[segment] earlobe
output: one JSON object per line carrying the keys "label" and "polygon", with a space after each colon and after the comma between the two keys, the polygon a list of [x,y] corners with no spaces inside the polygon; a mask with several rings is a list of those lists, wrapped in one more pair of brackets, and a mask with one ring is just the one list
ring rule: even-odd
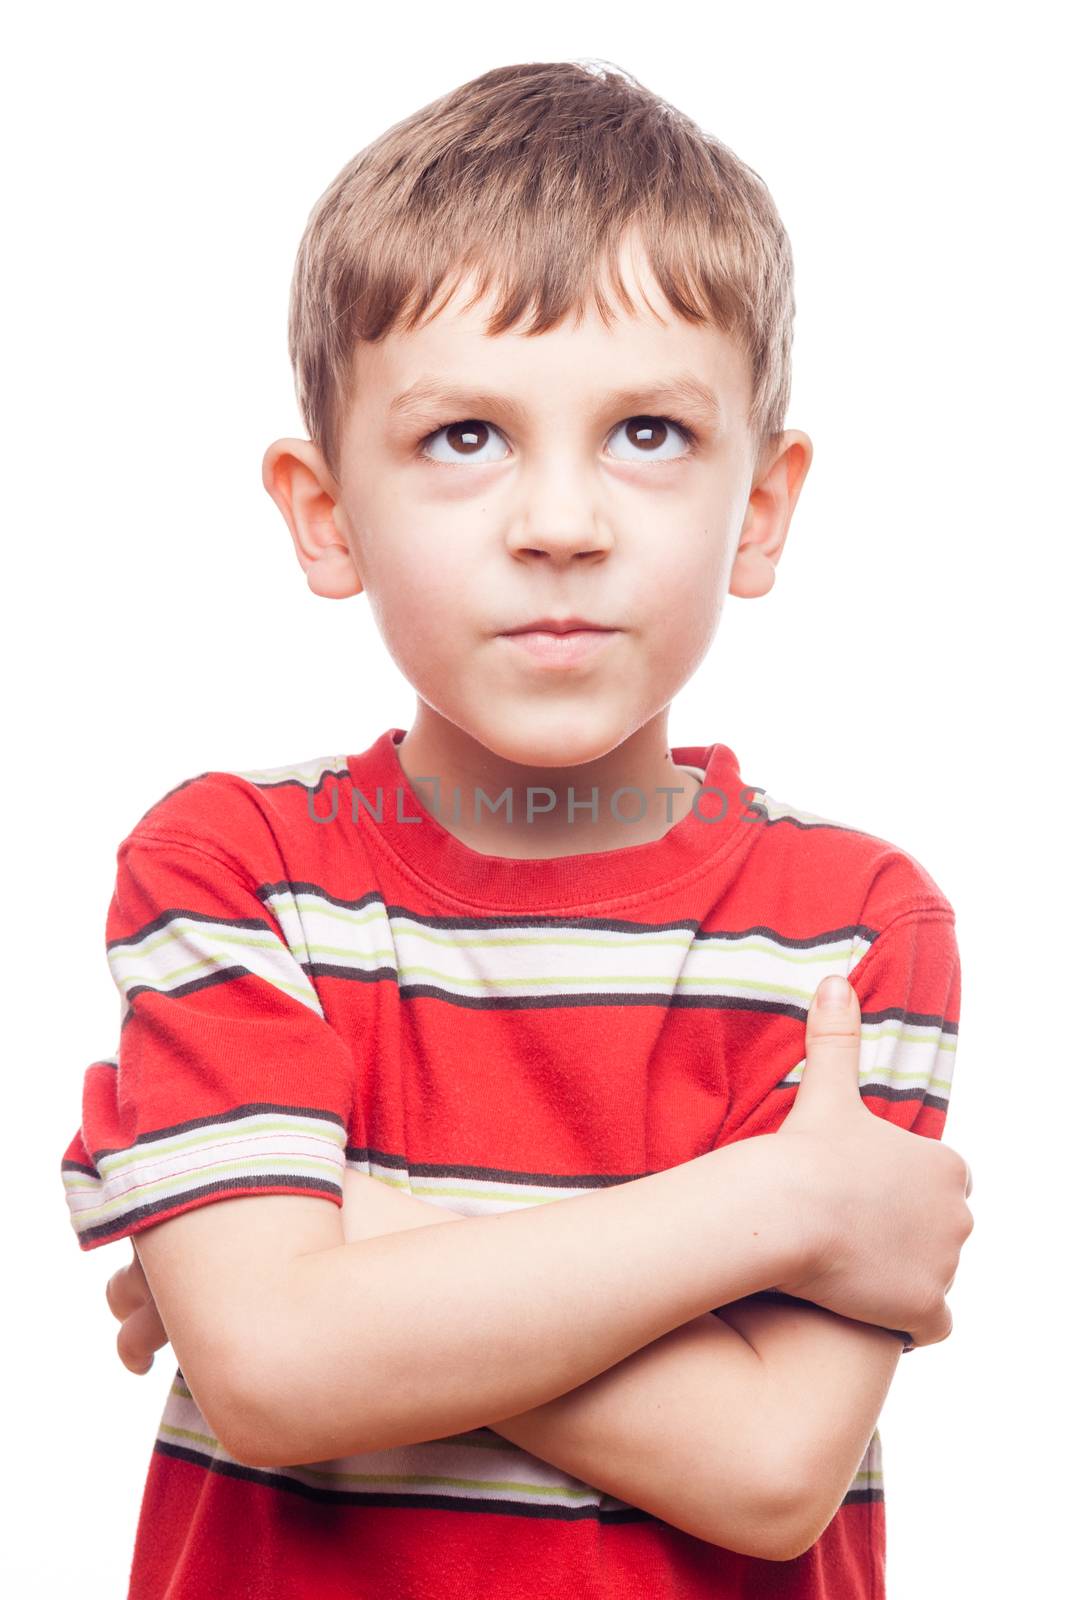
{"label": "earlobe", "polygon": [[812,458],[812,445],[809,437],[797,429],[779,435],[770,461],[760,469],[759,478],[752,486],[731,574],[729,592],[740,597],[753,598],[768,593],[774,585],[776,565],[782,554],[792,515]]}
{"label": "earlobe", "polygon": [[768,593],[773,587],[775,579],[774,559],[769,559],[762,546],[755,540],[745,542],[744,537],[736,555],[732,569],[728,593],[745,598],[756,598]]}
{"label": "earlobe", "polygon": [[318,448],[309,440],[284,439],[273,442],[264,455],[262,470],[263,485],[280,510],[290,533],[295,553],[312,592],[328,598],[344,598],[362,591],[362,584],[340,525],[345,520],[338,499],[339,489]]}
{"label": "earlobe", "polygon": [[336,544],[325,548],[317,558],[305,567],[308,585],[312,592],[326,598],[345,598],[362,591],[362,585],[348,551]]}

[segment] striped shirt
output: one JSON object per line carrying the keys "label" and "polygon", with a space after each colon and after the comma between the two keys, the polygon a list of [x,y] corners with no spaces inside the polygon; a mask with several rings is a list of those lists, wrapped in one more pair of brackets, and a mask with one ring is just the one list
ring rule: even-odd
{"label": "striped shirt", "polygon": [[[960,983],[952,906],[922,866],[898,847],[743,785],[734,753],[724,744],[672,749],[674,763],[696,767],[705,787],[678,797],[673,825],[655,842],[545,860],[478,853],[446,828],[402,770],[396,748],[404,730],[388,729],[361,753],[257,772],[204,772],[178,785],[147,811],[120,845],[106,929],[107,959],[122,1002],[117,1051],[85,1068],[80,1124],[61,1165],[77,1241],[87,1251],[214,1200],[268,1193],[318,1194],[341,1205],[345,1166],[468,1216],[513,1211],[664,1170],[723,1144],[776,1130],[791,1105],[803,1065],[807,1008],[825,974],[847,974],[862,1003],[860,1092],[870,1112],[932,1138],[943,1134],[957,1033]],[[407,1446],[267,1471],[240,1463],[214,1436],[177,1368],[153,1444],[132,1560],[129,1600],[207,1600],[207,1596],[518,1600],[670,1595],[680,1600],[770,1593],[796,1600],[884,1600],[884,1510],[880,1440],[876,1429],[840,1507],[815,1545],[791,1562],[766,1562],[705,1542],[538,1459],[486,1427]]]}

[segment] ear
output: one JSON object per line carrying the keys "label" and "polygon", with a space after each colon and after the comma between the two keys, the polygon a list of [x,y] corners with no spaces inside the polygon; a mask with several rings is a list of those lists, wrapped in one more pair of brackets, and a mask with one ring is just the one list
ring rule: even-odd
{"label": "ear", "polygon": [[270,444],[263,459],[262,477],[265,488],[280,510],[289,529],[297,558],[313,593],[330,598],[344,598],[360,592],[363,586],[345,532],[344,512],[340,502],[340,489],[318,447],[308,440],[285,438]]}
{"label": "ear", "polygon": [[776,565],[783,549],[794,508],[812,459],[813,447],[809,436],[798,430],[789,430],[772,439],[759,464],[747,506],[731,574],[729,593],[751,599],[769,592],[774,582]]}

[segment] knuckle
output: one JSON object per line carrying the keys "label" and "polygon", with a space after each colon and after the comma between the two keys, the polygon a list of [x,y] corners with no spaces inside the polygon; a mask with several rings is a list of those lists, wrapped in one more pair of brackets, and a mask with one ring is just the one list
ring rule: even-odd
{"label": "knuckle", "polygon": [[944,1280],[942,1276],[941,1282],[928,1288],[922,1297],[920,1319],[924,1326],[935,1329],[943,1323],[945,1311],[945,1305],[943,1287]]}
{"label": "knuckle", "polygon": [[114,1316],[120,1320],[128,1314],[129,1302],[129,1297],[127,1285],[124,1275],[125,1269],[119,1269],[107,1282],[105,1289],[105,1294],[108,1306]]}
{"label": "knuckle", "polygon": [[952,1146],[939,1142],[938,1147],[944,1151],[946,1160],[950,1166],[953,1175],[961,1186],[965,1186],[969,1176],[969,1167],[964,1157]]}
{"label": "knuckle", "polygon": [[118,1337],[118,1346],[120,1357],[127,1369],[141,1376],[151,1367],[154,1357],[154,1348],[150,1341],[145,1339],[136,1325],[135,1319],[130,1318],[124,1323]]}

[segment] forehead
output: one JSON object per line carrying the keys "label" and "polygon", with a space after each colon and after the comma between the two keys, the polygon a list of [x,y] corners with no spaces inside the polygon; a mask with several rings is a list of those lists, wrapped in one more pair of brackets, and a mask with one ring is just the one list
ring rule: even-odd
{"label": "forehead", "polygon": [[591,404],[607,392],[639,391],[685,372],[716,393],[722,423],[743,423],[750,394],[747,362],[736,341],[711,324],[689,322],[674,310],[654,277],[639,238],[625,238],[619,258],[619,273],[633,306],[627,307],[618,297],[605,271],[599,289],[609,311],[605,321],[593,299],[545,333],[528,334],[532,313],[505,332],[491,336],[486,329],[496,307],[492,288],[487,298],[476,302],[477,281],[473,272],[459,276],[443,288],[421,325],[410,332],[393,331],[375,344],[358,347],[355,410],[363,404],[379,412],[413,388],[466,386],[512,395],[519,405],[532,409],[551,403]]}

